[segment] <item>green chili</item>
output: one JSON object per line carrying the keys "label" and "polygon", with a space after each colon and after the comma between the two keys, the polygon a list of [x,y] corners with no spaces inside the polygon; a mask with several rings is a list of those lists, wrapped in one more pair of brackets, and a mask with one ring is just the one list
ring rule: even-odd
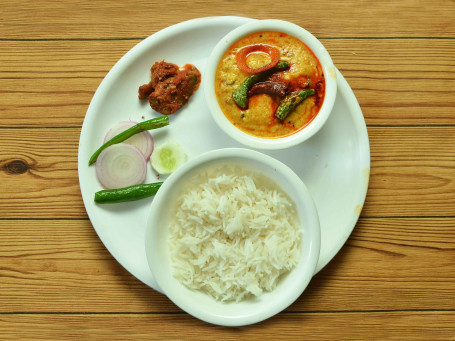
{"label": "green chili", "polygon": [[310,90],[305,90],[298,93],[292,94],[287,97],[281,101],[281,102],[275,113],[275,115],[279,120],[283,120],[301,103],[308,97],[314,94],[316,92],[312,89],[308,89]]}
{"label": "green chili", "polygon": [[125,202],[138,200],[155,195],[163,183],[164,182],[155,182],[157,183],[135,185],[123,188],[107,190],[102,190],[95,193],[94,201],[99,204]]}
{"label": "green chili", "polygon": [[169,125],[169,120],[168,116],[161,116],[163,117],[156,118],[142,122],[137,124],[117,135],[102,145],[91,157],[89,161],[89,166],[93,164],[97,159],[100,153],[106,148],[114,144],[117,144],[122,142],[134,135],[145,131],[160,128]]}

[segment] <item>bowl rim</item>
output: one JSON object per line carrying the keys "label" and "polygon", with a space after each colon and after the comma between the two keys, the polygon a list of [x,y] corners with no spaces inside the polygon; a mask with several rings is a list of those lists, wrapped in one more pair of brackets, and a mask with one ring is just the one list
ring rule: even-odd
{"label": "bowl rim", "polygon": [[[220,128],[222,130],[232,138],[246,146],[258,149],[273,150],[288,148],[296,145],[310,138],[320,130],[327,120],[333,108],[335,102],[337,90],[336,70],[330,55],[321,42],[312,34],[302,27],[287,21],[275,19],[266,19],[253,21],[242,25],[231,31],[221,39],[216,45],[209,56],[203,78],[205,99],[209,108],[210,114]],[[235,127],[225,116],[219,106],[216,96],[214,86],[216,70],[220,60],[229,47],[239,39],[249,34],[260,31],[267,31],[265,30],[279,31],[293,36],[299,39],[307,45],[313,52],[319,60],[325,76],[326,86],[326,91],[324,101],[319,112],[316,116],[307,126],[293,134],[284,137],[276,138],[262,138],[248,134]]]}
{"label": "bowl rim", "polygon": [[[280,161],[258,151],[241,148],[225,148],[207,152],[190,160],[179,168],[166,179],[152,202],[146,227],[145,242],[147,261],[152,272],[159,286],[167,297],[183,310],[197,318],[210,323],[227,326],[237,326],[246,325],[262,321],[280,312],[290,305],[301,295],[308,285],[316,269],[320,251],[320,229],[318,213],[311,195],[302,180],[286,165]],[[218,307],[216,313],[205,305],[194,305],[190,295],[181,294],[181,291],[194,292],[173,278],[169,265],[169,256],[162,253],[167,251],[167,246],[159,246],[160,240],[163,245],[163,236],[167,233],[158,227],[159,222],[166,220],[157,216],[159,212],[162,216],[166,206],[166,198],[173,197],[173,194],[185,180],[185,175],[204,165],[234,158],[238,158],[253,162],[287,177],[284,181],[288,181],[290,187],[295,193],[289,195],[289,189],[284,191],[295,201],[295,197],[299,195],[299,202],[295,202],[296,206],[305,208],[304,222],[300,225],[307,224],[305,228],[301,226],[307,238],[302,238],[302,252],[298,265],[285,277],[290,276],[288,280],[284,280],[285,286],[279,286],[271,292],[263,294],[264,298],[241,304],[224,304],[215,300],[207,295],[200,293]],[[272,298],[275,292],[279,296],[279,300],[268,300],[264,297]],[[237,307],[248,307],[240,313],[234,314]],[[301,211],[297,213],[301,221]],[[262,307],[267,309],[253,309]],[[218,309],[224,307],[225,311]]]}

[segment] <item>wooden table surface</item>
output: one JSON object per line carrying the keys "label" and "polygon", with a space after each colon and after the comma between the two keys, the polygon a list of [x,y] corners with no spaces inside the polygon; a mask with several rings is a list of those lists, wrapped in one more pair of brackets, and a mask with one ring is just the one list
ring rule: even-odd
{"label": "wooden table surface", "polygon": [[[449,1],[267,1],[170,1],[166,2],[148,1],[25,1],[2,0],[0,20],[0,339],[100,339],[104,340],[171,339],[211,340],[215,339],[396,340],[455,340],[455,1]],[[341,251],[313,280],[302,296],[285,311],[261,323],[241,328],[231,328],[209,325],[184,313],[165,297],[143,284],[123,268],[102,244],[88,218],[81,198],[77,167],[79,135],[88,106],[98,86],[111,67],[129,50],[146,37],[164,28],[192,18],[235,15],[260,19],[273,18],[291,21],[307,29],[320,39],[351,86],[361,106],[368,127],[371,155],[371,172],[367,198],[357,225]]]}

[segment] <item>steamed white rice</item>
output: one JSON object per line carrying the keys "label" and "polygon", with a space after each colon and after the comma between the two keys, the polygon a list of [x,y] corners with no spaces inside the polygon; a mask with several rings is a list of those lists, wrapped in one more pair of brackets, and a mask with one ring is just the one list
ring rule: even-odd
{"label": "steamed white rice", "polygon": [[174,277],[190,289],[200,290],[221,301],[237,301],[273,290],[283,274],[289,271],[297,264],[300,255],[301,233],[295,205],[289,197],[269,179],[256,173],[237,167],[220,167],[196,175],[188,180],[189,184],[183,189],[175,203],[175,209],[172,214],[173,218],[169,228],[169,236],[168,241]]}

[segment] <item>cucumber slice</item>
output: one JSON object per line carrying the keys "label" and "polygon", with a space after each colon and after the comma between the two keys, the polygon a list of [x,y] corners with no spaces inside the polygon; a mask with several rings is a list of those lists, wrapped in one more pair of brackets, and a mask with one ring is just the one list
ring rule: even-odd
{"label": "cucumber slice", "polygon": [[171,141],[164,144],[156,147],[152,154],[150,159],[153,169],[157,172],[162,175],[166,175],[171,173],[184,163],[186,162],[188,158],[186,153],[185,153],[180,145],[176,142]]}

